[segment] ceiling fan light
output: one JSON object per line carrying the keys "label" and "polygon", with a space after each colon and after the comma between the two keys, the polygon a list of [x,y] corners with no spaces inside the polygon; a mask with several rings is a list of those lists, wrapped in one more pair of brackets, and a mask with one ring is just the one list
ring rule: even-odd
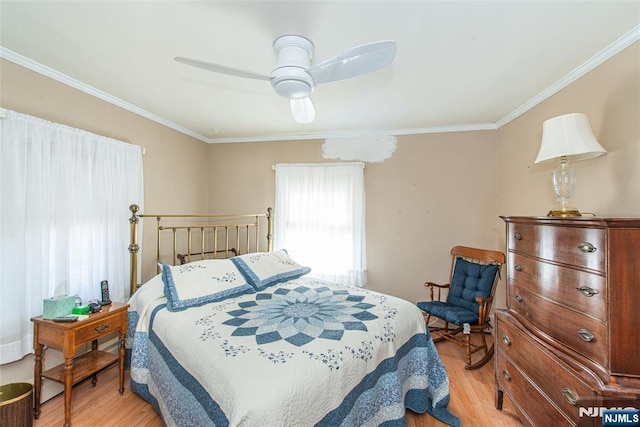
{"label": "ceiling fan light", "polygon": [[293,118],[297,123],[302,124],[310,123],[314,121],[315,117],[315,109],[313,103],[309,97],[304,98],[296,99],[290,99],[290,106]]}

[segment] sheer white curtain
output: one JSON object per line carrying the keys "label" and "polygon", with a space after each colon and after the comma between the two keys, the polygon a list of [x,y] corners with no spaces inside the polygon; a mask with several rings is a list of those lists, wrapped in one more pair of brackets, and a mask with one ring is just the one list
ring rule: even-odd
{"label": "sheer white curtain", "polygon": [[0,121],[0,364],[16,360],[33,351],[31,317],[42,314],[42,299],[53,296],[55,286],[62,284],[69,295],[78,295],[85,301],[99,297],[99,282],[108,279],[112,301],[124,301],[128,296],[128,279],[129,205],[143,201],[142,156],[140,147],[8,110],[5,117]]}
{"label": "sheer white curtain", "polygon": [[278,249],[285,248],[297,262],[312,268],[312,275],[339,283],[360,286],[366,285],[365,210],[363,163],[340,163],[338,164],[276,164],[276,190],[274,247]]}

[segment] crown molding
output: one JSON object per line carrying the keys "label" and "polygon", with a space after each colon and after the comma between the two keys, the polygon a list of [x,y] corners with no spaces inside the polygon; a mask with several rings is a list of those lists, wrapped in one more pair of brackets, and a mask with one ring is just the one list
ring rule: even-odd
{"label": "crown molding", "polygon": [[356,130],[334,133],[297,134],[224,138],[209,138],[156,115],[125,101],[12,51],[0,45],[0,57],[48,77],[131,112],[201,141],[211,144],[217,143],[262,142],[292,140],[305,140],[360,136],[364,133],[378,134],[403,135],[460,132],[486,130],[496,130],[522,115],[575,81],[640,39],[640,24],[636,26],[581,65],[525,103],[494,123],[471,124],[417,128],[392,129],[376,131]]}
{"label": "crown molding", "polygon": [[495,124],[491,123],[472,125],[460,125],[423,128],[384,130],[377,131],[355,130],[333,133],[329,132],[321,133],[272,135],[268,136],[261,135],[242,137],[220,138],[209,138],[181,126],[89,85],[28,58],[0,45],[0,57],[88,94],[165,126],[209,144],[220,143],[260,142],[295,140],[307,140],[360,136],[364,133],[398,135],[436,133],[496,129]]}
{"label": "crown molding", "polygon": [[500,128],[525,113],[552,96],[609,59],[640,39],[640,24],[636,26],[581,65],[569,73],[552,85],[513,111],[496,122],[497,128]]}
{"label": "crown molding", "polygon": [[214,144],[221,143],[264,142],[294,140],[312,140],[334,138],[341,138],[360,137],[364,135],[370,135],[374,136],[383,135],[405,135],[472,131],[489,130],[497,130],[496,123],[482,123],[480,124],[475,124],[443,126],[420,128],[395,129],[375,130],[355,130],[340,132],[329,132],[310,134],[296,134],[265,136],[242,137],[226,138],[210,138],[208,142]]}
{"label": "crown molding", "polygon": [[172,129],[184,134],[205,142],[209,142],[207,138],[199,134],[174,123],[125,101],[93,87],[58,71],[28,58],[0,45],[0,57],[45,76],[107,102]]}

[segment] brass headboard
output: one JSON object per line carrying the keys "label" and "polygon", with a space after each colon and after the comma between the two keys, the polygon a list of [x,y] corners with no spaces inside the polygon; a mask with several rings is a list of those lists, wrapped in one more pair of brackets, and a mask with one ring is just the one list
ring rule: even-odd
{"label": "brass headboard", "polygon": [[[129,246],[131,270],[130,275],[130,291],[132,296],[138,286],[138,225],[141,218],[156,218],[156,263],[174,264],[189,262],[193,259],[203,259],[210,255],[213,258],[225,258],[245,253],[265,251],[272,251],[273,220],[272,209],[268,208],[266,214],[192,214],[188,215],[176,214],[138,214],[139,206],[134,204],[129,207],[132,214],[129,220],[131,233]],[[162,245],[161,236],[166,233],[171,233],[172,251],[171,261],[167,262],[161,253]],[[266,234],[262,235],[261,222],[263,226],[266,221]],[[162,222],[168,218],[174,223],[170,226]],[[199,235],[200,239],[194,239],[194,234]],[[266,238],[266,245],[260,245]],[[178,252],[179,247],[183,250]]]}

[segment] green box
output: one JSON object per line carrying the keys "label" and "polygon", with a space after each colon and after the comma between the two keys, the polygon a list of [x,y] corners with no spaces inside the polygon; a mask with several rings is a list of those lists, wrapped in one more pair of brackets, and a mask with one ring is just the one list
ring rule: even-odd
{"label": "green box", "polygon": [[72,314],[77,315],[85,315],[90,313],[90,309],[89,305],[84,305],[86,306],[78,306],[73,308],[72,310]]}
{"label": "green box", "polygon": [[43,319],[52,319],[56,317],[72,314],[72,311],[75,306],[76,296],[63,296],[61,297],[56,297],[45,299],[43,301]]}

